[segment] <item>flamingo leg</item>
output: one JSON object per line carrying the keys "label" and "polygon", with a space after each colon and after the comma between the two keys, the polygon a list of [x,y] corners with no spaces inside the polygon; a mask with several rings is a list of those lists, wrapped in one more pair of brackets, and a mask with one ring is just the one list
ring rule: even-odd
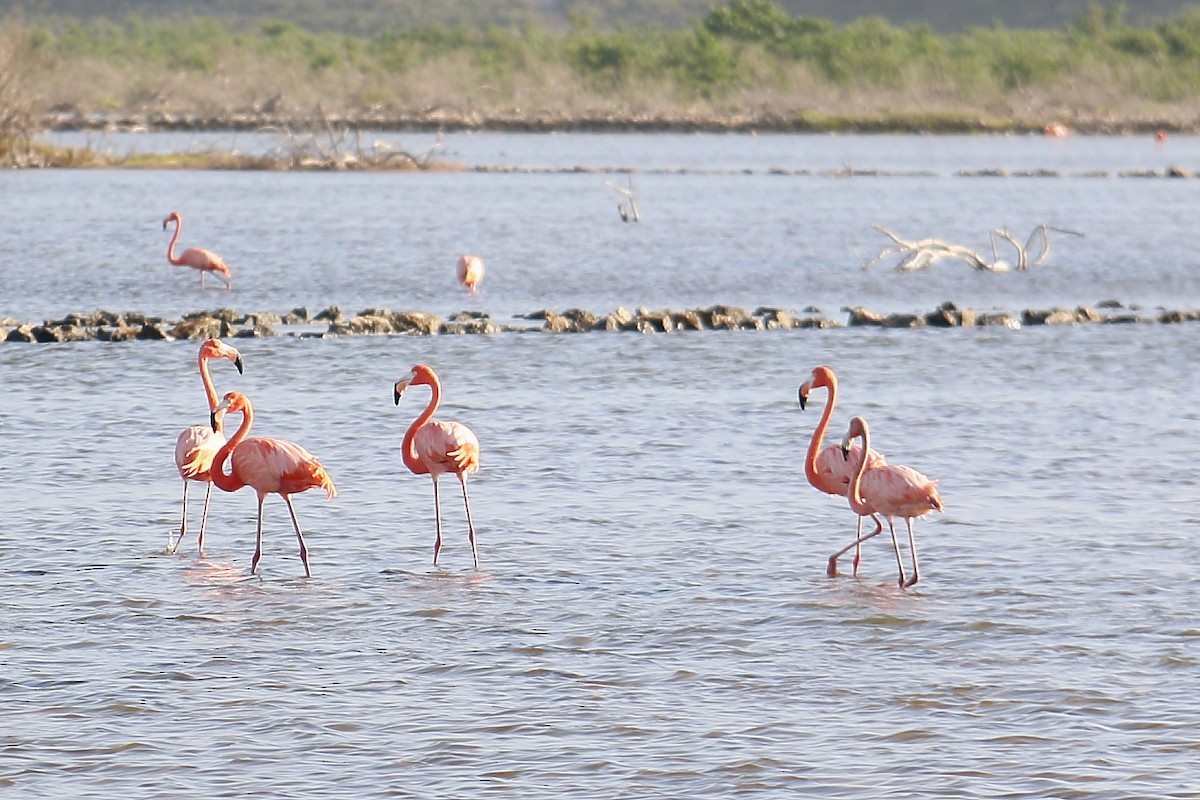
{"label": "flamingo leg", "polygon": [[258,497],[257,529],[256,532],[256,546],[251,565],[250,572],[252,575],[256,573],[257,566],[261,558],[262,550],[262,536],[263,506],[265,495],[260,493]]}
{"label": "flamingo leg", "polygon": [[[851,549],[860,547],[861,543],[879,534],[882,530],[882,523],[871,533],[861,534],[862,521],[863,517],[859,516],[856,531],[856,539],[846,546],[829,557],[827,568],[827,577],[836,577],[837,571],[837,559]],[[856,555],[854,569],[854,575],[857,576],[858,556],[858,550],[856,549]],[[878,523],[878,518],[873,517]]]}
{"label": "flamingo leg", "polygon": [[906,579],[898,543],[894,529],[893,519],[889,515],[888,521],[899,573],[899,586],[903,589],[906,585]]}
{"label": "flamingo leg", "polygon": [[308,560],[308,553],[300,526],[289,495],[284,494],[282,495],[289,510],[299,545],[299,552],[305,571],[306,577],[312,578]]}
{"label": "flamingo leg", "polygon": [[915,545],[915,541],[912,518],[906,518],[912,563],[912,575],[903,585],[905,588],[910,587],[916,583],[919,579],[917,550]]}
{"label": "flamingo leg", "polygon": [[438,475],[434,473],[433,480],[435,507],[436,537],[434,546],[433,565],[437,566],[438,557],[442,544],[439,491],[439,484]]}
{"label": "flamingo leg", "polygon": [[856,544],[855,555],[853,563],[853,576],[857,577],[859,567],[861,558],[861,542],[882,532],[882,523],[877,514],[871,514],[872,519],[876,525],[874,532],[866,537],[861,537],[861,529],[862,517],[859,518],[859,531],[860,537]]}
{"label": "flamingo leg", "polygon": [[211,493],[213,483],[209,480],[206,485],[206,491],[198,537],[198,554],[203,557],[203,549],[204,537]]}
{"label": "flamingo leg", "polygon": [[183,506],[179,537],[172,547],[171,540],[171,532],[168,533],[168,548],[170,553],[176,553],[180,544],[182,541],[186,532],[187,509],[188,481],[185,477],[183,484]]}
{"label": "flamingo leg", "polygon": [[478,563],[476,547],[476,535],[472,520],[465,475],[459,474],[462,490],[469,530],[469,537],[475,569],[478,569]]}

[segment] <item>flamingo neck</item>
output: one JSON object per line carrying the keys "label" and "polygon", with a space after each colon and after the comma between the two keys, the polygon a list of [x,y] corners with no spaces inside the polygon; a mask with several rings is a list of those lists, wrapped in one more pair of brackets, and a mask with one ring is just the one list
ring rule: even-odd
{"label": "flamingo neck", "polygon": [[440,383],[435,375],[429,383],[431,390],[431,396],[428,404],[424,411],[412,422],[405,434],[402,444],[402,455],[405,465],[414,473],[428,473],[428,468],[418,457],[415,447],[415,436],[417,431],[433,417],[440,403]]}
{"label": "flamingo neck", "polygon": [[820,481],[816,466],[817,456],[823,446],[824,436],[831,419],[836,404],[837,394],[837,381],[833,375],[829,375],[826,386],[828,394],[826,403],[816,427],[813,432],[805,458],[805,471],[806,477],[810,484],[817,485]]}
{"label": "flamingo neck", "polygon": [[245,481],[232,470],[227,475],[224,469],[224,464],[236,447],[247,437],[253,423],[253,411],[250,403],[246,400],[242,409],[243,419],[237,431],[217,452],[210,468],[210,475],[213,482],[220,489],[227,492],[234,492],[246,485]]}
{"label": "flamingo neck", "polygon": [[[174,251],[177,241],[180,236],[182,228],[182,223],[181,219],[175,219],[175,229],[169,244],[168,249],[167,256],[169,263],[178,266],[183,265],[182,261],[175,256]],[[211,406],[215,409],[215,403]]]}
{"label": "flamingo neck", "polygon": [[[215,410],[219,401],[207,364],[208,358],[203,354],[198,357],[199,369],[207,398],[210,414]],[[223,420],[218,420],[216,431],[221,432],[223,428]]]}
{"label": "flamingo neck", "polygon": [[862,445],[855,457],[858,459],[846,495],[852,510],[861,516],[869,515],[875,512],[860,495],[862,477],[865,471],[869,450],[869,430],[864,426],[861,430]]}

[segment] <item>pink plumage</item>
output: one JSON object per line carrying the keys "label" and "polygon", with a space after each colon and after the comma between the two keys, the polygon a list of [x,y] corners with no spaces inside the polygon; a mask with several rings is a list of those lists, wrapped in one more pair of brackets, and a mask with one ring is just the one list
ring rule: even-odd
{"label": "pink plumage", "polygon": [[224,282],[227,290],[232,288],[231,270],[222,257],[211,251],[201,248],[187,248],[177,257],[174,250],[182,230],[183,222],[179,212],[172,212],[163,221],[163,230],[170,222],[175,222],[175,230],[168,247],[167,258],[172,265],[189,267],[200,271],[200,286],[204,289],[204,277],[206,273],[213,273]]}
{"label": "pink plumage", "polygon": [[459,283],[472,292],[476,291],[484,275],[484,262],[479,256],[467,254],[460,257],[456,266],[456,272]]}

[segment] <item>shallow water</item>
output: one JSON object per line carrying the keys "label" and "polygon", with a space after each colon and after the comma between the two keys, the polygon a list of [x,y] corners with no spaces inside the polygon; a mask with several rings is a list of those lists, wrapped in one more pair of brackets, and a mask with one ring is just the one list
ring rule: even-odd
{"label": "shallow water", "polygon": [[[1189,324],[997,330],[708,332],[674,335],[528,335],[236,340],[247,370],[212,364],[218,389],[244,391],[255,401],[256,433],[294,439],[321,457],[340,489],[333,502],[313,492],[295,498],[315,575],[305,580],[283,502],[269,497],[261,577],[248,577],[256,501],[246,492],[214,496],[204,558],[194,552],[200,495],[192,491],[192,529],[177,556],[164,551],[179,518],[180,484],[170,460],[175,434],[205,417],[192,342],[0,346],[0,682],[5,702],[0,783],[17,797],[230,797],[695,796],[782,795],[1048,798],[1197,797],[1197,516],[1194,509],[1195,329]],[[1,314],[32,318],[100,306],[160,313],[219,305],[280,311],[294,304],[523,311],[538,307],[811,302],[925,310],[947,298],[978,307],[1092,302],[1113,295],[1129,303],[1200,307],[1187,235],[1191,182],[1078,179],[819,179],[714,175],[647,179],[642,226],[621,226],[597,176],[316,176],[98,172],[10,174],[0,184],[14,222],[0,230]],[[860,576],[825,577],[825,559],[852,535],[853,515],[804,483],[802,454],[825,398],[800,412],[795,389],[820,362],[836,367],[843,387],[830,438],[857,412],[870,417],[875,447],[939,480],[947,511],[916,523],[923,580],[902,592],[886,536],[866,544]],[[883,216],[982,231],[1029,198],[1028,220],[1070,196],[1061,222],[1087,229],[1035,272],[997,277],[946,264],[917,275],[858,271],[827,227],[860,228]],[[446,543],[435,571],[431,482],[403,469],[398,442],[428,396],[413,388],[395,407],[391,384],[418,361],[436,366],[445,386],[442,415],[471,425],[483,445],[482,469],[470,485],[482,567],[472,571],[458,486],[442,482]],[[193,218],[183,238],[243,251],[232,293],[200,292],[193,277],[161,264],[161,215],[176,206]],[[452,287],[453,244],[474,236],[519,257],[491,256],[483,295],[469,299]],[[818,197],[808,215],[784,211],[784,198]],[[652,269],[676,249],[691,270]],[[973,195],[988,186],[995,209]]]}

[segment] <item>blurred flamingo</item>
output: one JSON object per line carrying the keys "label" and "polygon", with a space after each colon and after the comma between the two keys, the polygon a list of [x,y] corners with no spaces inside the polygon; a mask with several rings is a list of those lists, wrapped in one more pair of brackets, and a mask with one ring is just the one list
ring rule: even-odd
{"label": "blurred flamingo", "polygon": [[[805,460],[805,474],[811,486],[830,495],[845,496],[853,473],[853,468],[843,455],[839,446],[835,444],[823,447],[824,436],[837,401],[837,378],[831,367],[821,365],[813,369],[809,379],[799,387],[799,406],[805,410],[809,395],[814,388],[827,388],[828,400],[810,441]],[[876,515],[870,514],[876,525],[874,532],[864,537],[862,533],[862,516],[858,516],[855,542],[858,543],[882,532],[882,523]],[[834,577],[837,573],[837,560],[849,547],[830,556],[827,566],[827,576]],[[886,463],[885,456],[871,449],[868,459],[869,466],[877,466]],[[855,548],[853,574],[857,576],[861,555],[860,544],[852,544]]]}
{"label": "blurred flamingo", "polygon": [[[904,589],[919,581],[918,561],[913,528],[913,519],[944,509],[937,487],[937,482],[906,466],[885,464],[869,469],[861,451],[870,449],[869,428],[865,419],[857,416],[851,419],[848,430],[842,441],[842,448],[847,460],[853,460],[855,469],[847,494],[851,508],[860,515],[875,513],[883,514],[888,521],[899,573],[899,585]],[[907,526],[912,565],[912,576],[906,579],[894,527],[894,518],[898,516],[904,518]],[[862,447],[855,456],[851,455],[850,440],[856,437],[862,438]]]}
{"label": "blurred flamingo", "polygon": [[484,262],[479,256],[467,254],[460,257],[456,266],[457,280],[466,288],[473,293],[477,291],[477,287],[483,279],[484,271]]}
{"label": "blurred flamingo", "polygon": [[206,272],[215,273],[225,284],[226,291],[232,288],[231,270],[220,256],[210,251],[200,248],[189,248],[183,251],[178,258],[174,255],[174,248],[182,230],[182,218],[179,212],[171,212],[163,221],[163,229],[166,230],[168,223],[175,222],[175,230],[169,245],[167,255],[169,263],[176,266],[186,266],[200,271],[200,285],[204,289],[204,277]]}
{"label": "blurred flamingo", "polygon": [[1044,126],[1044,133],[1047,137],[1056,138],[1060,138],[1068,136],[1070,132],[1069,128],[1064,124],[1059,122],[1051,122]]}
{"label": "blurred flamingo", "polygon": [[[206,482],[206,491],[198,539],[198,552],[202,555],[207,515],[212,486],[210,468],[214,457],[219,449],[226,441],[219,419],[218,426],[206,425],[193,425],[183,430],[178,436],[175,449],[175,462],[183,482],[183,509],[179,538],[172,547],[169,533],[168,548],[171,553],[176,552],[186,533],[188,492],[189,481]],[[239,373],[243,373],[243,363],[237,350],[212,337],[201,345],[198,357],[199,369],[208,403],[210,414],[218,406],[218,397],[209,372],[207,361],[215,358],[226,358],[233,362]]]}
{"label": "blurred flamingo", "polygon": [[394,385],[394,400],[397,406],[404,391],[411,385],[429,385],[432,391],[430,403],[408,428],[402,441],[402,456],[405,464],[413,474],[429,474],[433,480],[435,506],[436,536],[432,561],[436,567],[442,542],[439,491],[439,478],[443,473],[453,472],[460,481],[465,506],[474,566],[478,569],[475,531],[472,520],[467,488],[467,476],[476,472],[479,468],[480,448],[476,435],[463,424],[452,421],[431,420],[440,403],[441,385],[438,377],[430,366],[419,364]]}
{"label": "blurred flamingo", "polygon": [[[214,429],[220,424],[220,417],[229,412],[242,412],[242,422],[232,438],[219,449],[212,463],[211,476],[217,487],[227,492],[234,492],[249,484],[257,492],[258,504],[256,546],[250,570],[253,575],[261,558],[262,541],[263,504],[267,493],[279,493],[287,505],[299,544],[299,551],[306,577],[311,577],[307,550],[290,495],[314,488],[324,489],[329,500],[337,495],[333,481],[318,459],[298,444],[283,440],[263,437],[246,438],[253,423],[253,408],[248,398],[240,392],[228,392],[212,413],[211,422]],[[225,474],[224,465],[229,458],[232,470]]]}

